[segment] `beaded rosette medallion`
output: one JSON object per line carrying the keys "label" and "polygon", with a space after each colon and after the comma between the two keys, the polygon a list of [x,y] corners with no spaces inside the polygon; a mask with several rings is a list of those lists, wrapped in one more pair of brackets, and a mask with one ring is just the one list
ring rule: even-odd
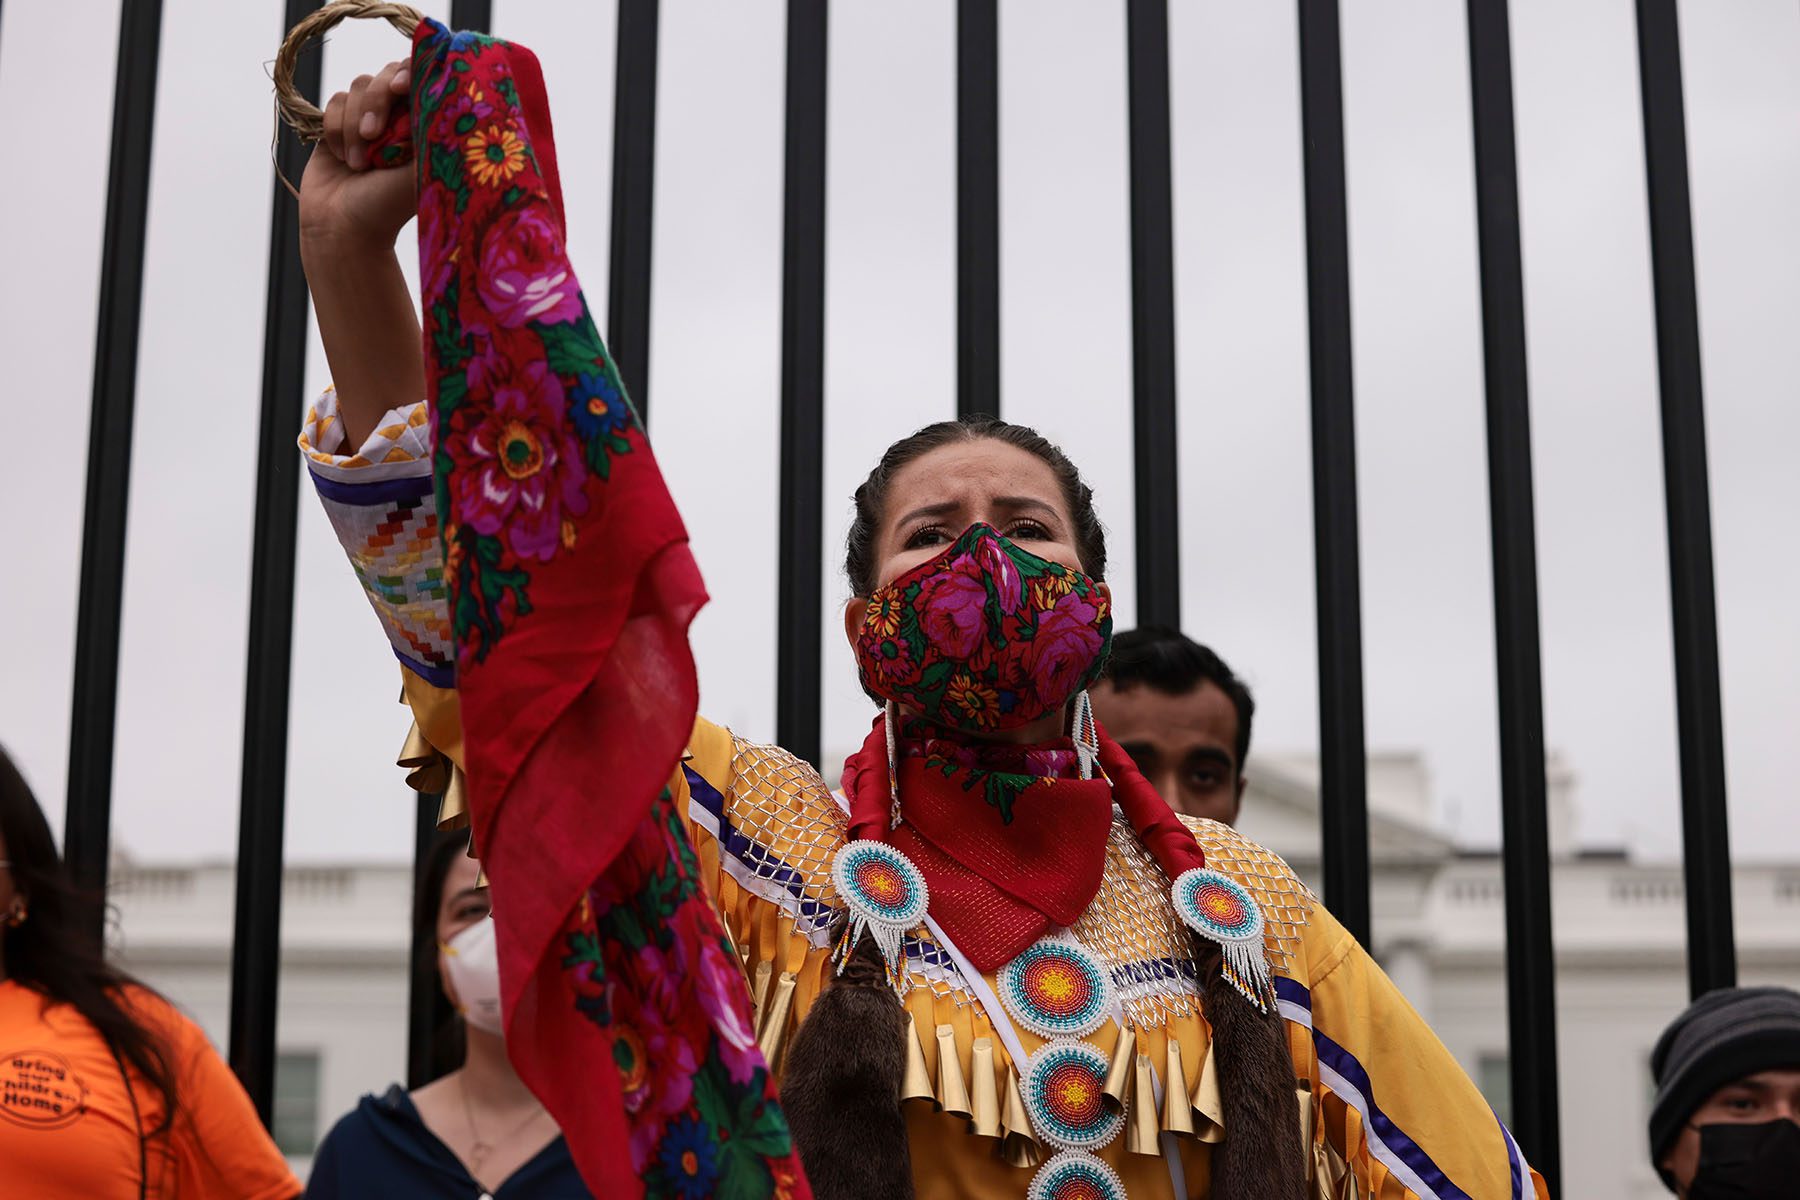
{"label": "beaded rosette medallion", "polygon": [[1125,1113],[1106,1103],[1107,1059],[1098,1048],[1077,1040],[1097,1031],[1120,1007],[1110,971],[1103,960],[1069,933],[1040,939],[999,970],[996,980],[1000,1001],[1014,1022],[1049,1041],[1023,1064],[1022,1098],[1033,1129],[1043,1142],[1062,1151],[1037,1171],[1027,1192],[1031,1200],[1110,1200],[1126,1196],[1122,1183],[1114,1170],[1090,1152],[1112,1142],[1125,1127]]}
{"label": "beaded rosette medallion", "polygon": [[1027,1061],[1023,1081],[1024,1102],[1035,1129],[1043,1141],[1060,1149],[1090,1151],[1107,1145],[1124,1129],[1125,1113],[1104,1103],[1108,1059],[1098,1048],[1084,1042],[1057,1040],[1042,1047]]}
{"label": "beaded rosette medallion", "polygon": [[1109,971],[1094,953],[1071,938],[1043,938],[1001,968],[997,980],[1001,1001],[1019,1024],[1044,1038],[1083,1037],[1101,1028],[1118,1004]]}
{"label": "beaded rosette medallion", "polygon": [[903,992],[906,978],[903,959],[905,934],[923,922],[930,901],[924,876],[903,852],[883,843],[869,840],[847,842],[836,854],[832,868],[833,882],[849,913],[836,953],[840,975],[864,930],[870,931],[887,967],[889,984]]}
{"label": "beaded rosette medallion", "polygon": [[1122,1200],[1127,1195],[1122,1180],[1110,1165],[1090,1154],[1077,1151],[1064,1151],[1050,1158],[1033,1178],[1027,1192],[1028,1200]]}
{"label": "beaded rosette medallion", "polygon": [[1182,921],[1198,934],[1221,945],[1223,953],[1223,975],[1239,993],[1265,1013],[1275,1005],[1271,971],[1264,949],[1265,918],[1256,900],[1245,886],[1221,872],[1208,868],[1194,868],[1180,874],[1172,888],[1173,908]]}

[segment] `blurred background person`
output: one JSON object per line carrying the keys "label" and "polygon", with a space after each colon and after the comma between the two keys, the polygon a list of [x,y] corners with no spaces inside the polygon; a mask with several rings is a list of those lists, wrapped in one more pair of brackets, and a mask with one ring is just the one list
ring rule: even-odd
{"label": "blurred background person", "polygon": [[1238,816],[1246,780],[1244,774],[1255,704],[1248,688],[1214,651],[1171,628],[1148,626],[1116,635],[1104,679],[1090,691],[1097,717],[1168,804],[1179,812],[1232,825]]}
{"label": "blurred background person", "polygon": [[421,863],[414,905],[414,926],[431,952],[414,966],[416,986],[435,987],[446,1018],[434,1036],[431,1081],[411,1092],[396,1083],[380,1096],[368,1095],[335,1125],[316,1152],[306,1194],[309,1200],[478,1200],[590,1200],[558,1127],[514,1071],[503,1044],[498,964],[488,891],[478,887],[479,863],[468,856],[469,831],[440,832]]}
{"label": "blurred background person", "polygon": [[1656,1089],[1649,1124],[1651,1159],[1665,1183],[1683,1200],[1789,1200],[1800,1195],[1800,992],[1780,987],[1724,988],[1701,996],[1662,1033],[1650,1058]]}
{"label": "blurred background person", "polygon": [[289,1200],[301,1190],[237,1080],[198,1027],[161,996],[113,967],[90,940],[102,914],[102,901],[78,893],[65,869],[42,809],[9,756],[0,750],[0,1189],[10,1196],[115,1200],[165,1198],[185,1200]]}

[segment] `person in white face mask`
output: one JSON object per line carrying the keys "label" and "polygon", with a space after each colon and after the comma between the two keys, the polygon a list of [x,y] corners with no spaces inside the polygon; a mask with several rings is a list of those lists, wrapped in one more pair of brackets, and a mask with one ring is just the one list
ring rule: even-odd
{"label": "person in white face mask", "polygon": [[479,864],[467,856],[467,830],[439,835],[421,866],[414,917],[419,942],[432,947],[432,959],[416,964],[423,979],[437,978],[446,1019],[434,1042],[431,1081],[410,1092],[396,1083],[380,1096],[368,1095],[334,1126],[318,1150],[305,1195],[314,1200],[539,1200],[590,1200],[558,1127],[511,1067],[502,1036],[500,989],[494,929],[486,890],[478,888]]}

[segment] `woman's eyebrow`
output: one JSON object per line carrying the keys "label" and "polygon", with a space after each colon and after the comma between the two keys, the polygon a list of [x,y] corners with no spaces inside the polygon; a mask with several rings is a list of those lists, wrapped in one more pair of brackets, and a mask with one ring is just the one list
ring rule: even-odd
{"label": "woman's eyebrow", "polygon": [[951,500],[923,506],[915,509],[903,516],[896,524],[904,525],[922,517],[939,517],[947,515],[957,510],[962,505],[960,500]]}
{"label": "woman's eyebrow", "polygon": [[1026,511],[1037,512],[1060,520],[1060,515],[1054,506],[1039,499],[1027,496],[1000,496],[994,498],[993,505],[1015,512]]}
{"label": "woman's eyebrow", "polygon": [[[1011,513],[1028,512],[1040,514],[1054,520],[1061,520],[1061,516],[1053,505],[1034,497],[1026,496],[997,496],[992,499],[993,506]],[[896,527],[902,527],[918,519],[949,516],[963,508],[963,500],[950,500],[918,507],[907,513],[896,522]]]}

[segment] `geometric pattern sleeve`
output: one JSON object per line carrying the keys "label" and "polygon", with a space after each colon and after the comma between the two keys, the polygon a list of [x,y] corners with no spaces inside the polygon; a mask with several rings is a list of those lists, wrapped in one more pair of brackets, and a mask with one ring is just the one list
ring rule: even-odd
{"label": "geometric pattern sleeve", "polygon": [[429,415],[424,401],[389,410],[359,448],[346,446],[334,389],[328,388],[309,409],[298,443],[323,509],[401,664],[433,685],[446,688],[454,686],[454,659],[433,484]]}

